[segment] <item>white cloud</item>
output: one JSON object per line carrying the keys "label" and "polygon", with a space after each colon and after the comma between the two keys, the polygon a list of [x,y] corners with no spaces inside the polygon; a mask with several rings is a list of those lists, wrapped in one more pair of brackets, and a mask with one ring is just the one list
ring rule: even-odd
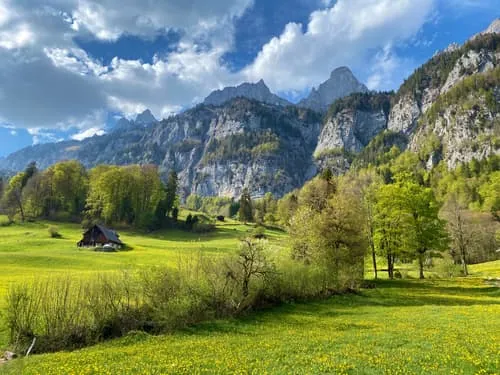
{"label": "white cloud", "polygon": [[50,142],[60,142],[64,140],[63,138],[57,137],[54,133],[42,128],[28,128],[27,130],[30,135],[32,135],[33,143],[33,145]]}
{"label": "white cloud", "polygon": [[[234,20],[242,15],[254,0],[170,0],[166,1],[108,0],[0,0],[0,119],[14,126],[40,130],[32,134],[36,140],[58,139],[48,128],[78,129],[77,137],[99,131],[105,127],[107,110],[121,112],[131,117],[147,108],[158,118],[165,117],[202,100],[211,90],[237,84],[244,80],[257,81],[263,77],[274,91],[288,92],[291,96],[323,81],[336,66],[347,65],[354,69],[367,71],[368,85],[372,88],[386,88],[395,84],[394,73],[402,74],[408,62],[396,54],[394,47],[415,35],[431,14],[436,2],[445,0],[316,0],[320,10],[311,14],[307,25],[288,23],[281,35],[270,40],[262,49],[254,61],[240,72],[231,72],[222,59],[234,46]],[[181,41],[170,54],[156,56],[151,63],[115,57],[108,66],[92,58],[73,42],[75,36],[113,41],[125,34],[150,39],[167,30],[173,30],[181,34]]]}
{"label": "white cloud", "polygon": [[71,136],[71,139],[80,141],[84,139],[92,137],[96,135],[100,136],[105,134],[105,130],[98,128],[94,127],[85,130],[79,133],[75,134]]}
{"label": "white cloud", "polygon": [[180,29],[190,33],[197,32],[200,28],[205,29],[219,28],[221,24],[229,24],[233,18],[238,17],[252,4],[253,0],[215,0],[211,1],[201,0],[138,1],[134,0],[80,0],[73,14],[74,22],[80,27],[85,28],[100,39],[107,40],[115,40],[125,33],[149,37],[156,35],[162,31],[170,29]]}
{"label": "white cloud", "polygon": [[[227,71],[220,63],[221,57],[233,44],[233,21],[251,5],[252,0],[216,0],[210,3],[203,0],[141,1],[129,0],[107,0],[103,1],[81,0],[25,0],[13,1],[0,0],[0,49],[7,49],[0,60],[0,107],[0,117],[4,122],[27,128],[95,127],[88,117],[97,112],[116,110],[130,113],[149,108],[159,117],[169,115],[202,98],[215,86],[219,87],[229,80]],[[178,31],[184,37],[175,52],[166,56],[156,57],[154,62],[149,64],[116,58],[108,67],[91,58],[72,41],[75,36],[85,37],[92,33],[99,38],[113,40],[126,33],[150,38],[168,29]]]}
{"label": "white cloud", "polygon": [[17,25],[13,28],[9,30],[0,31],[0,47],[9,50],[16,49],[24,47],[35,42],[35,35],[27,23],[22,23]]}
{"label": "white cloud", "polygon": [[246,68],[245,75],[252,80],[263,78],[276,91],[302,90],[312,85],[316,85],[325,79],[334,67],[346,65],[354,69],[366,68],[366,64],[375,50],[383,50],[389,46],[402,42],[416,34],[432,13],[435,4],[435,0],[338,0],[331,8],[320,10],[312,13],[307,27],[297,23],[289,23],[281,35],[274,38],[264,46],[251,66]]}

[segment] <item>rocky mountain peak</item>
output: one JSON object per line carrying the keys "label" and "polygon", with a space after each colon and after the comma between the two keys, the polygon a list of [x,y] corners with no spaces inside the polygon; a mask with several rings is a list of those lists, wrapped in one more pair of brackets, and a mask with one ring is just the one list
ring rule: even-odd
{"label": "rocky mountain peak", "polygon": [[146,110],[139,114],[137,116],[135,121],[138,123],[145,125],[147,125],[158,122],[157,121],[157,120],[148,108]]}
{"label": "rocky mountain peak", "polygon": [[222,90],[218,90],[214,91],[205,99],[204,104],[209,105],[220,106],[226,102],[237,97],[243,97],[270,104],[283,106],[290,105],[290,103],[284,99],[272,93],[265,83],[263,78],[256,83],[250,83],[246,82],[234,87],[227,87]]}
{"label": "rocky mountain peak", "polygon": [[359,82],[352,72],[348,67],[343,66],[335,69],[332,71],[328,80],[319,85],[317,89],[313,88],[309,96],[298,103],[299,106],[311,109],[320,112],[325,112],[332,103],[336,100],[357,92],[369,92],[366,86]]}
{"label": "rocky mountain peak", "polygon": [[341,66],[343,67],[339,67],[333,70],[332,71],[330,75],[330,79],[333,78],[337,77],[335,76],[350,75],[354,76],[353,75],[352,71],[347,67],[345,66]]}
{"label": "rocky mountain peak", "polygon": [[488,27],[488,28],[481,32],[473,36],[471,39],[472,40],[480,36],[488,34],[500,34],[500,18],[496,18]]}
{"label": "rocky mountain peak", "polygon": [[500,34],[500,18],[498,18],[494,20],[490,25],[483,33],[484,34]]}

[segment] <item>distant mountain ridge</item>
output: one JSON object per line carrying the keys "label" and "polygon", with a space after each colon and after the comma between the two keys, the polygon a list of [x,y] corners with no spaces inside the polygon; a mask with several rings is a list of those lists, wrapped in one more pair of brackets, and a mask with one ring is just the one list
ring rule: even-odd
{"label": "distant mountain ridge", "polygon": [[[497,30],[500,23],[497,19],[487,30],[461,45],[455,45],[437,54],[408,77],[395,93],[376,93],[370,91],[356,79],[350,70],[344,67],[334,70],[329,79],[295,106],[271,93],[263,81],[217,91],[211,94],[204,103],[170,118],[145,124],[154,118],[148,110],[133,121],[124,119],[114,132],[79,141],[70,141],[32,146],[16,152],[0,160],[0,170],[19,171],[34,159],[42,169],[60,160],[77,159],[87,167],[103,164],[156,164],[164,176],[173,169],[179,174],[183,198],[192,193],[209,196],[225,196],[238,197],[244,187],[249,188],[251,195],[257,198],[267,192],[280,196],[296,188],[325,168],[341,174],[361,160],[367,166],[378,158],[374,150],[383,149],[387,151],[393,146],[403,149],[407,147],[431,168],[441,161],[450,169],[473,159],[481,160],[493,154],[500,154],[500,34]],[[326,102],[343,94],[325,111]]]}
{"label": "distant mountain ridge", "polygon": [[272,93],[263,80],[262,79],[256,83],[244,83],[235,87],[227,87],[222,90],[213,91],[204,101],[204,105],[211,105],[218,106],[222,105],[230,100],[241,97],[258,101],[269,104],[283,106],[292,105],[290,102]]}

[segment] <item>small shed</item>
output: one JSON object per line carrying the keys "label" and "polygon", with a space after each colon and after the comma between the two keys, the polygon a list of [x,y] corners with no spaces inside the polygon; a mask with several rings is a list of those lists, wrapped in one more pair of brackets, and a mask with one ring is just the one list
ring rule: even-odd
{"label": "small shed", "polygon": [[82,240],[77,243],[78,247],[92,247],[108,245],[116,249],[120,249],[124,244],[119,238],[119,234],[115,231],[105,227],[102,225],[94,225],[85,232],[84,232]]}

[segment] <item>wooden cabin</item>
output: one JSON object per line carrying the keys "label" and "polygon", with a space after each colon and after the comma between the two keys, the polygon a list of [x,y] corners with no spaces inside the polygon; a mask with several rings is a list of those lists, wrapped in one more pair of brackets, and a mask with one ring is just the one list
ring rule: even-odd
{"label": "wooden cabin", "polygon": [[120,249],[124,244],[119,238],[119,234],[112,230],[101,225],[94,225],[85,232],[84,232],[82,240],[78,242],[77,247],[102,247],[106,245],[110,246],[114,249]]}

